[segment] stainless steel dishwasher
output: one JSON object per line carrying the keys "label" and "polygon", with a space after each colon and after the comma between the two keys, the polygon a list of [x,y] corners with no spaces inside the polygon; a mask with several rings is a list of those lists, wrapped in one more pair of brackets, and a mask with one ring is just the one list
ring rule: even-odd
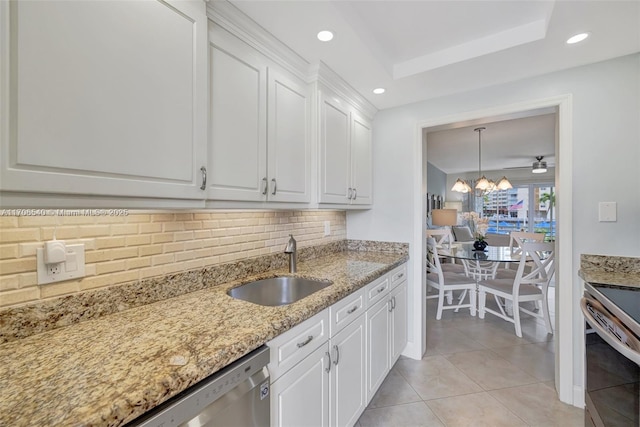
{"label": "stainless steel dishwasher", "polygon": [[262,346],[211,376],[181,393],[148,413],[128,424],[128,426],[161,427],[183,426],[188,427],[232,427],[269,426],[270,420],[269,386],[269,374],[267,368],[269,360],[269,348]]}

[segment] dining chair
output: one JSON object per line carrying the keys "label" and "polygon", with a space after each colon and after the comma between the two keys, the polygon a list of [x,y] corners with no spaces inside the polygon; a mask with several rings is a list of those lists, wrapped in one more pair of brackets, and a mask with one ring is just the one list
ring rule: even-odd
{"label": "dining chair", "polygon": [[[453,237],[452,233],[450,229],[426,229],[426,236],[434,238],[436,243],[436,247],[445,250],[451,250],[451,245],[453,242]],[[455,259],[451,259],[451,262],[447,263],[441,263],[442,270],[462,274],[467,274],[465,266],[460,264],[455,263]]]}
{"label": "dining chair", "polygon": [[[510,233],[509,250],[512,258],[520,257],[522,251],[521,246],[522,242],[543,242],[545,238],[545,233],[521,232],[513,231]],[[515,269],[511,269],[511,263],[506,261],[504,268],[498,268],[494,278],[514,279],[516,274]],[[525,271],[531,271],[531,266],[530,264],[525,267]]]}
{"label": "dining chair", "polygon": [[[430,286],[438,290],[438,294],[426,297],[427,299],[438,298],[438,305],[436,317],[437,321],[441,319],[443,310],[448,309],[452,309],[469,308],[472,316],[475,316],[476,310],[476,280],[465,275],[449,271],[443,271],[441,262],[438,255],[437,244],[432,236],[427,239],[427,255],[426,259],[427,275],[427,286]],[[457,304],[453,304],[453,291],[462,290],[465,294],[458,300]],[[467,292],[469,295],[469,304],[463,304],[462,302]],[[448,305],[444,305],[446,295]]]}
{"label": "dining chair", "polygon": [[[549,284],[555,272],[555,245],[551,242],[521,242],[522,253],[514,279],[502,278],[478,281],[478,301],[479,317],[483,320],[486,312],[490,313],[510,322],[514,323],[516,335],[522,338],[522,330],[520,320],[520,311],[524,312],[532,316],[543,319],[548,333],[553,334],[548,307],[548,292]],[[520,303],[529,301],[540,302],[541,306],[537,313],[521,307]],[[488,293],[494,295],[499,311],[494,310],[486,307],[486,297]],[[498,298],[511,302],[513,309],[513,317],[507,314]],[[528,261],[534,265],[529,273],[525,271]]]}

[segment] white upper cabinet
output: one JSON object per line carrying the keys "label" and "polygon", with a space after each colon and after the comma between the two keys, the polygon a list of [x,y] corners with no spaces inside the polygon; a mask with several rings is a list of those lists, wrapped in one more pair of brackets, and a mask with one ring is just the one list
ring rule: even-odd
{"label": "white upper cabinet", "polygon": [[1,46],[1,104],[2,136],[1,191],[192,199],[203,199],[201,168],[205,160],[207,123],[207,19],[203,1],[137,1],[133,2],[77,1],[16,2],[0,3],[1,39],[8,41]]}
{"label": "white upper cabinet", "polygon": [[352,188],[351,203],[357,205],[370,205],[372,201],[372,132],[370,123],[366,119],[352,112],[351,145],[351,176]]}
{"label": "white upper cabinet", "polygon": [[350,113],[338,100],[321,94],[320,115],[320,162],[321,166],[320,177],[320,202],[343,204],[349,202],[348,193],[351,180],[350,171]]}
{"label": "white upper cabinet", "polygon": [[293,202],[310,202],[309,164],[310,160],[309,137],[309,89],[305,83],[281,70],[256,50],[212,22],[210,30],[210,106],[209,177],[207,198],[217,200]]}
{"label": "white upper cabinet", "polygon": [[320,148],[319,152],[320,171],[319,200],[320,204],[355,205],[368,206],[372,204],[372,142],[371,124],[345,101],[328,91],[320,90],[320,127],[319,132]]}

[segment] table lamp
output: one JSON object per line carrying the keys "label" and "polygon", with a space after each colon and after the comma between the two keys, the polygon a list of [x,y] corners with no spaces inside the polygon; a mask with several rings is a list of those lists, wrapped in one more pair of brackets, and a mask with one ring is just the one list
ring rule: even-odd
{"label": "table lamp", "polygon": [[[457,224],[457,209],[432,209],[432,225],[441,226],[453,226]],[[451,240],[452,236],[450,236],[448,245],[450,251],[451,247]]]}

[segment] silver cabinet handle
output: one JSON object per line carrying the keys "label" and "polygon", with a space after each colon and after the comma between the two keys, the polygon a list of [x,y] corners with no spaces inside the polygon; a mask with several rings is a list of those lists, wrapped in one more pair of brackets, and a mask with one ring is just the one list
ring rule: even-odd
{"label": "silver cabinet handle", "polygon": [[358,308],[358,306],[355,306],[353,307],[347,311],[347,314],[351,314],[357,310]]}
{"label": "silver cabinet handle", "polygon": [[333,362],[334,365],[337,365],[339,362],[339,356],[340,358],[339,351],[339,347],[336,345],[332,346],[334,347],[336,354],[336,358]]}
{"label": "silver cabinet handle", "polygon": [[397,275],[395,279],[396,279],[396,280],[401,278],[404,277],[404,273],[401,273]]}
{"label": "silver cabinet handle", "polygon": [[263,189],[262,194],[265,195],[267,194],[268,188],[268,181],[267,177],[265,177],[262,179],[263,183]]}
{"label": "silver cabinet handle", "polygon": [[352,200],[352,196],[353,192],[352,188],[348,188],[347,198],[350,200],[351,198]]}
{"label": "silver cabinet handle", "polygon": [[395,296],[393,296],[391,302],[392,300],[392,309],[394,309],[395,311],[396,305],[396,301]]}
{"label": "silver cabinet handle", "polygon": [[325,367],[325,371],[328,373],[329,373],[331,369],[331,362],[332,364],[331,358],[331,354],[328,352],[325,353],[329,360],[329,362],[326,369]]}
{"label": "silver cabinet handle", "polygon": [[391,300],[389,300],[388,303],[388,311],[391,312],[393,311],[393,305]]}
{"label": "silver cabinet handle", "polygon": [[357,198],[357,189],[355,188],[353,188],[353,200],[356,200]]}
{"label": "silver cabinet handle", "polygon": [[304,342],[297,343],[297,347],[300,348],[304,347],[306,345],[310,342],[312,341],[313,337],[312,335],[309,335],[306,340],[302,341]]}
{"label": "silver cabinet handle", "polygon": [[277,187],[276,179],[274,177],[272,180],[273,185],[273,189],[271,194],[274,195],[276,195]]}
{"label": "silver cabinet handle", "polygon": [[377,293],[380,293],[384,291],[385,289],[384,285],[383,287],[379,288],[377,291]]}
{"label": "silver cabinet handle", "polygon": [[202,178],[202,183],[200,187],[201,190],[206,190],[207,176],[207,172],[206,167],[203,166],[199,169],[201,170]]}

